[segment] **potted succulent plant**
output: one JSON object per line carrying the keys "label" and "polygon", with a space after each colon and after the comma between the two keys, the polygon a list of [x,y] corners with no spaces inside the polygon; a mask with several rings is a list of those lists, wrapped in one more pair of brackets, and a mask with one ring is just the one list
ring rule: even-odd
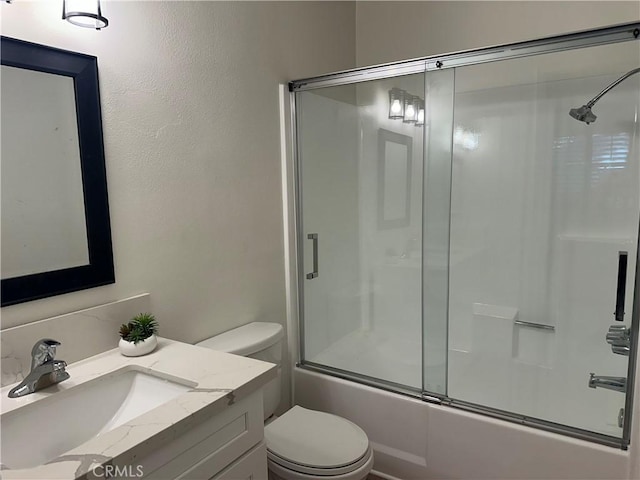
{"label": "potted succulent plant", "polygon": [[119,342],[119,348],[121,353],[126,356],[139,356],[147,354],[153,351],[157,345],[157,335],[158,326],[154,316],[149,313],[140,313],[133,318],[130,322],[121,325],[119,333],[121,338]]}

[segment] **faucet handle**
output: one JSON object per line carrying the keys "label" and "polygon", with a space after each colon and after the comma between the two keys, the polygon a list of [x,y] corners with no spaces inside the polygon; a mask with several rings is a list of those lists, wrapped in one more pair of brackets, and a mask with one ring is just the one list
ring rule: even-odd
{"label": "faucet handle", "polygon": [[611,349],[614,354],[629,356],[631,340],[630,335],[631,330],[624,325],[614,325],[610,326],[606,335],[606,342],[611,345]]}
{"label": "faucet handle", "polygon": [[36,342],[32,349],[31,355],[32,355],[31,369],[43,364],[46,362],[54,360],[56,353],[56,347],[62,344],[61,343],[53,339],[44,338]]}
{"label": "faucet handle", "polygon": [[611,349],[614,354],[618,354],[620,355],[629,356],[630,354],[630,346],[618,345],[613,345],[612,344]]}
{"label": "faucet handle", "polygon": [[606,340],[610,345],[615,346],[619,346],[630,347],[630,329],[623,325],[613,325],[610,326],[606,335]]}

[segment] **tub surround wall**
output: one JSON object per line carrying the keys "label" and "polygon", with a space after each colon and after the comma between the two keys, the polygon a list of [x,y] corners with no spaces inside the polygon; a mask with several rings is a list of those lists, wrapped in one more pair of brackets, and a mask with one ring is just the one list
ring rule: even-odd
{"label": "tub surround wall", "polygon": [[30,372],[31,350],[36,341],[42,338],[52,338],[61,342],[57,350],[57,359],[64,360],[70,364],[117,347],[119,339],[118,331],[121,324],[126,322],[138,313],[150,311],[150,294],[142,294],[137,296],[87,309],[50,318],[0,331],[1,351],[1,386],[5,386],[22,380]]}

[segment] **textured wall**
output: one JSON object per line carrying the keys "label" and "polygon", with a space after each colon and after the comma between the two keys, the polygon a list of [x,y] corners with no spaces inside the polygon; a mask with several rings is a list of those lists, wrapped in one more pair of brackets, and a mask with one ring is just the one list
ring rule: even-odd
{"label": "textured wall", "polygon": [[76,27],[60,20],[60,3],[50,1],[1,3],[2,35],[98,56],[116,275],[116,284],[1,309],[2,329],[146,292],[153,294],[151,307],[160,322],[162,336],[193,342],[255,319],[285,322],[281,186],[278,110],[278,83],[355,66],[355,8],[352,2],[110,2],[103,8],[112,25],[100,32]]}
{"label": "textured wall", "polygon": [[394,1],[378,2],[358,1],[356,9],[356,56],[358,65],[368,65],[500,44],[534,39],[540,37],[640,20],[640,1],[624,1],[426,1],[406,2]]}

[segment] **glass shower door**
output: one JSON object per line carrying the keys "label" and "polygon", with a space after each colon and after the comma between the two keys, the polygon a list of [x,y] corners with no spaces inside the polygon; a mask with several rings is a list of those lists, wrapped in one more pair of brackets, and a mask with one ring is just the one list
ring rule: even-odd
{"label": "glass shower door", "polygon": [[[424,73],[388,79],[296,92],[299,199],[299,237],[301,273],[302,364],[327,368],[363,379],[406,387],[418,392],[422,389],[422,303],[423,187]],[[445,376],[444,364],[440,375]]]}
{"label": "glass shower door", "polygon": [[440,71],[428,72],[426,76],[425,89],[427,118],[425,130],[426,147],[425,154],[423,209],[423,389],[426,396],[434,394],[440,397],[447,395],[448,329],[449,268],[451,256],[450,245],[450,214],[451,192],[453,115],[455,75],[454,69]]}
{"label": "glass shower door", "polygon": [[[629,446],[634,358],[639,318],[636,281],[640,200],[640,75],[628,76],[599,101],[589,126],[568,112],[587,102],[611,82],[638,68],[637,30],[622,26],[549,39],[406,62],[292,82],[296,106],[298,261],[302,364],[322,371],[526,425],[623,448]],[[388,74],[397,77],[372,80]]]}
{"label": "glass shower door", "polygon": [[[611,324],[625,331],[631,323],[640,200],[638,123],[640,76],[631,78],[604,97],[594,109],[599,119],[589,126],[570,117],[569,109],[582,105],[619,76],[637,65],[638,45],[631,43],[602,46],[457,68],[455,93],[451,217],[451,257],[449,291],[449,397],[467,402],[617,438],[621,437],[626,393],[602,387],[590,388],[590,374],[626,379],[629,356],[613,351],[605,338]],[[618,323],[612,312],[618,307],[627,313]],[[620,262],[626,257],[626,273]]]}

